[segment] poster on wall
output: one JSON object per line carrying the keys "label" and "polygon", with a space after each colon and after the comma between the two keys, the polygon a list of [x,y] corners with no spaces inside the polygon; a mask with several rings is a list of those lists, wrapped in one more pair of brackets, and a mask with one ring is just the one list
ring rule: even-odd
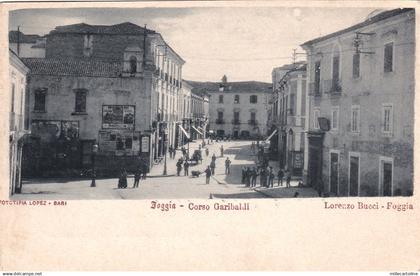
{"label": "poster on wall", "polygon": [[141,141],[141,152],[144,153],[150,152],[149,151],[150,144],[149,140],[150,142],[150,137],[148,136],[142,136]]}
{"label": "poster on wall", "polygon": [[102,131],[99,131],[99,148],[101,152],[111,152],[117,155],[135,155],[139,153],[140,145],[139,139],[140,135],[140,132],[136,132],[125,130],[106,130]]}
{"label": "poster on wall", "polygon": [[135,106],[131,105],[103,105],[102,112],[102,128],[107,129],[116,129],[120,128],[123,129],[134,129]]}

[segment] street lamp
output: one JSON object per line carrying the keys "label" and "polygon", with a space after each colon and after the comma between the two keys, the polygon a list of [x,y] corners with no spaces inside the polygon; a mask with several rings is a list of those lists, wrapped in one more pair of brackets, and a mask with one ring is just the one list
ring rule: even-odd
{"label": "street lamp", "polygon": [[168,144],[167,137],[167,123],[165,123],[167,122],[163,123],[164,135],[164,168],[163,175],[167,175],[167,142]]}
{"label": "street lamp", "polygon": [[96,187],[96,179],[95,164],[95,160],[96,154],[98,151],[98,144],[95,142],[92,146],[92,157],[91,155],[92,161],[92,179],[90,187]]}

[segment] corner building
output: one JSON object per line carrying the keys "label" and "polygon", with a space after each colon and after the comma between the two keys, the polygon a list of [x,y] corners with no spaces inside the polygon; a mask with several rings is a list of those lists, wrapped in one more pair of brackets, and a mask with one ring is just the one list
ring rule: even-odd
{"label": "corner building", "polygon": [[337,32],[307,42],[302,45],[308,56],[307,78],[308,82],[307,87],[309,91],[306,102],[306,145],[304,171],[306,185],[317,188],[320,194],[335,196],[408,196],[413,194],[414,91],[415,83],[414,75],[415,47],[415,9],[396,9],[376,14],[371,14],[365,21]]}

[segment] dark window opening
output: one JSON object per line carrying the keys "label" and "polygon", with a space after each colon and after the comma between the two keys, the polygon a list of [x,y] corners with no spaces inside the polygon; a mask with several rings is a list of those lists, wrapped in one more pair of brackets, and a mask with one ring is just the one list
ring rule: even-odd
{"label": "dark window opening", "polygon": [[135,56],[131,56],[130,59],[130,73],[136,73],[137,71],[137,58]]}
{"label": "dark window opening", "polygon": [[125,148],[128,149],[132,149],[132,138],[130,137],[126,137],[125,140]]}
{"label": "dark window opening", "polygon": [[250,103],[257,103],[258,100],[256,99],[258,99],[257,96],[258,95],[251,95],[250,98]]}
{"label": "dark window opening", "polygon": [[333,71],[332,79],[332,83],[333,87],[332,87],[334,91],[341,91],[340,81],[339,76],[340,58],[339,56],[334,56],[333,59],[333,68],[332,73]]}
{"label": "dark window opening", "polygon": [[320,79],[321,65],[320,61],[319,61],[315,63],[315,72],[314,87],[314,91],[315,95],[319,95],[320,93]]}
{"label": "dark window opening", "polygon": [[360,75],[360,54],[354,54],[353,57],[353,78],[358,78]]}
{"label": "dark window opening", "polygon": [[80,91],[76,91],[75,96],[75,112],[86,112],[86,98],[87,92],[84,90],[78,90]]}
{"label": "dark window opening", "polygon": [[384,72],[392,72],[393,70],[393,42],[386,44],[384,50]]}
{"label": "dark window opening", "polygon": [[35,91],[35,92],[34,111],[45,112],[46,95],[47,89],[40,89]]}
{"label": "dark window opening", "polygon": [[239,95],[235,95],[234,99],[234,103],[237,104],[239,104],[240,100],[240,96]]}
{"label": "dark window opening", "polygon": [[219,95],[219,103],[223,103],[223,95]]}
{"label": "dark window opening", "polygon": [[119,150],[123,150],[124,148],[124,144],[121,137],[118,137],[116,143],[116,149]]}

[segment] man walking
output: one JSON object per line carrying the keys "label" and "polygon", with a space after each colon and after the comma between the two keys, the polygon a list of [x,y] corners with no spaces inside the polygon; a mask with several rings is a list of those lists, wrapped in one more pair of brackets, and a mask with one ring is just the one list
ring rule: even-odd
{"label": "man walking", "polygon": [[285,172],[286,178],[286,187],[289,188],[290,188],[291,174],[289,170],[287,168],[286,170],[286,174]]}
{"label": "man walking", "polygon": [[214,175],[215,175],[215,168],[216,166],[215,161],[212,161],[210,164],[211,174]]}
{"label": "man walking", "polygon": [[224,149],[222,144],[220,148],[221,157],[225,156],[224,155]]}
{"label": "man walking", "polygon": [[281,168],[278,172],[278,186],[282,186],[283,185],[283,181],[284,173],[282,169]]}
{"label": "man walking", "polygon": [[209,149],[207,148],[205,149],[206,157],[208,157],[209,153]]}
{"label": "man walking", "polygon": [[256,187],[256,182],[258,174],[257,169],[254,167],[251,172],[251,187]]}
{"label": "man walking", "polygon": [[177,170],[177,176],[181,176],[180,175],[182,168],[182,163],[183,161],[181,157],[177,162],[176,164]]}
{"label": "man walking", "polygon": [[231,161],[228,156],[227,159],[225,161],[225,174],[228,175],[230,174],[230,169]]}
{"label": "man walking", "polygon": [[211,170],[209,165],[205,171],[206,175],[206,184],[209,184],[211,175],[212,175],[212,171]]}
{"label": "man walking", "polygon": [[139,169],[135,172],[134,177],[134,181],[133,188],[137,188],[139,187],[139,183],[141,176],[141,170]]}
{"label": "man walking", "polygon": [[274,180],[275,176],[273,172],[273,169],[274,168],[270,167],[269,174],[269,181],[268,186],[272,188],[274,184]]}
{"label": "man walking", "polygon": [[184,165],[184,176],[188,176],[189,174],[189,165],[190,165],[188,161],[189,160],[185,160]]}
{"label": "man walking", "polygon": [[211,158],[212,162],[215,162],[216,161],[216,157],[214,153],[213,154]]}

